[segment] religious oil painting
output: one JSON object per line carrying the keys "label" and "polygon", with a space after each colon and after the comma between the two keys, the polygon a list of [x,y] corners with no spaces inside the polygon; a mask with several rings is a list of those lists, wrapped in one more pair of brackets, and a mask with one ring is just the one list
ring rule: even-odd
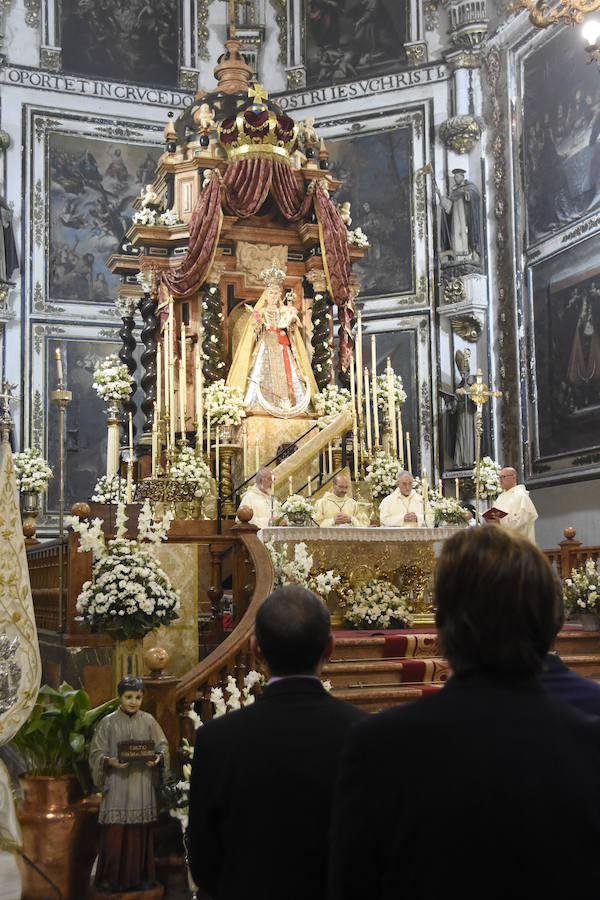
{"label": "religious oil painting", "polygon": [[180,0],[61,0],[62,65],[65,72],[96,78],[130,82],[158,87],[176,87],[178,78],[179,18]]}
{"label": "religious oil painting", "polygon": [[152,182],[161,150],[157,147],[100,140],[54,132],[49,135],[50,152],[49,257],[49,296],[55,300],[106,302],[115,301],[120,277],[111,274],[106,265],[107,259],[116,252],[123,237],[130,226],[134,200],[140,193],[142,186]]}
{"label": "religious oil painting", "polygon": [[[541,459],[569,454],[583,454],[600,446],[600,263],[600,247],[598,238],[584,242],[534,267],[532,274],[537,393],[538,453]],[[570,461],[575,465],[585,465],[584,459]]]}
{"label": "religious oil painting", "polygon": [[536,242],[600,207],[600,82],[596,65],[587,65],[580,34],[576,28],[564,28],[525,59],[523,71],[523,127],[522,134],[528,233],[529,242]]}
{"label": "religious oil painting", "polygon": [[344,82],[356,81],[366,77],[398,71],[406,66],[406,55],[403,44],[408,40],[408,5],[406,0],[306,0],[305,56],[308,87]]}
{"label": "religious oil painting", "polygon": [[414,292],[414,255],[411,212],[412,131],[410,127],[399,127],[386,131],[353,137],[334,139],[328,142],[330,167],[335,177],[344,182],[335,195],[336,202],[342,204],[348,201],[351,205],[352,229],[360,227],[367,236],[370,247],[362,259],[352,263],[361,287],[360,296],[367,297]]}
{"label": "religious oil painting", "polygon": [[[45,393],[45,453],[54,474],[49,484],[46,502],[46,514],[55,515],[58,511],[59,485],[59,432],[57,407],[49,395],[57,386],[55,350],[61,348],[65,384],[72,393],[72,399],[66,407],[64,439],[65,479],[65,507],[68,511],[75,502],[90,499],[97,479],[106,472],[107,432],[107,404],[97,394],[93,386],[93,374],[96,364],[110,354],[118,353],[122,343],[110,339],[66,338],[46,336],[44,389]],[[138,409],[136,417],[136,434],[143,424],[143,416]],[[138,388],[132,398],[139,408],[142,396]],[[139,381],[139,364],[136,376]]]}

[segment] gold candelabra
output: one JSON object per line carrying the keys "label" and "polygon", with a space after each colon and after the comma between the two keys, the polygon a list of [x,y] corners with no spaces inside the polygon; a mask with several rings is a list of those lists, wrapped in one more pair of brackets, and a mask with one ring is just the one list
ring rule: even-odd
{"label": "gold candelabra", "polygon": [[455,393],[469,396],[476,406],[475,428],[476,450],[476,472],[475,476],[476,494],[476,521],[479,522],[480,471],[481,453],[481,440],[483,432],[482,417],[482,411],[484,403],[488,401],[491,397],[501,397],[503,392],[497,391],[491,391],[483,381],[483,374],[481,369],[477,369],[475,382],[468,388],[458,388]]}

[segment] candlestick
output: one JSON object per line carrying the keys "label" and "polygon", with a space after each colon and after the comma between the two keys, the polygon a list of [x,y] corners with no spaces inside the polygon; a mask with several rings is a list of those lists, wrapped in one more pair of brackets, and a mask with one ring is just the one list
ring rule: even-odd
{"label": "candlestick", "polygon": [[439,496],[443,496],[443,483],[441,478],[439,478],[438,481],[438,493],[441,495]]}
{"label": "candlestick", "polygon": [[412,474],[412,466],[411,451],[410,438],[410,434],[407,430],[406,435],[406,451],[407,471]]}
{"label": "candlestick", "polygon": [[403,441],[402,418],[400,406],[398,410],[397,422],[398,430],[398,455],[401,466],[404,468],[404,450]]}
{"label": "candlestick", "polygon": [[158,431],[157,408],[155,403],[154,407],[152,427],[152,443],[151,472],[152,478],[156,478],[157,470],[158,448]]}
{"label": "candlestick", "polygon": [[219,449],[219,444],[220,436],[218,423],[215,426],[215,477],[218,485],[219,481],[219,458],[220,454]]}
{"label": "candlestick", "polygon": [[351,398],[351,402],[352,410],[355,411],[356,407],[355,377],[355,370],[354,359],[352,356],[350,363],[350,378]]}
{"label": "candlestick", "polygon": [[248,442],[247,427],[244,423],[243,430],[243,468],[244,482],[248,477]]}
{"label": "candlestick", "polygon": [[426,525],[426,506],[428,495],[427,474],[425,470],[422,471],[421,486],[422,493],[423,511],[423,524]]}
{"label": "candlestick", "polygon": [[353,415],[353,449],[354,471],[354,478],[356,482],[358,482],[359,474],[358,444],[358,433],[356,412],[354,410]]}
{"label": "candlestick", "polygon": [[333,473],[333,451],[332,444],[333,443],[329,442],[328,447],[328,456],[329,470],[329,474],[332,475]]}
{"label": "candlestick", "polygon": [[203,448],[203,422],[202,399],[202,370],[200,364],[200,357],[198,344],[196,344],[195,351],[195,409],[196,433],[196,447],[201,453]]}
{"label": "candlestick", "polygon": [[293,492],[292,480],[292,476],[291,474],[288,478],[288,492],[289,496],[292,496]]}
{"label": "candlestick", "polygon": [[376,369],[372,368],[372,391],[373,413],[374,433],[375,447],[379,447],[380,445],[379,422],[378,401]]}
{"label": "candlestick", "polygon": [[[181,359],[180,382],[180,389],[183,395],[183,402],[184,424],[187,417],[187,369],[186,336],[186,326],[182,321],[181,328]],[[185,426],[182,430],[182,437],[185,432]]]}
{"label": "candlestick", "polygon": [[372,334],[371,339],[371,369],[374,376],[377,368],[376,349],[376,336]]}
{"label": "candlestick", "polygon": [[133,462],[131,458],[127,464],[127,470],[126,493],[126,504],[130,504],[132,502],[133,486]]}
{"label": "candlestick", "polygon": [[255,471],[257,474],[260,467],[259,462],[259,440],[258,435],[255,439]]}
{"label": "candlestick", "polygon": [[175,447],[176,420],[175,391],[175,360],[173,356],[170,361],[169,370],[169,390],[170,394],[169,401],[169,419],[171,446],[173,450]]}
{"label": "candlestick", "polygon": [[365,403],[366,417],[366,427],[367,449],[369,457],[371,456],[372,452],[371,417],[370,390],[369,387],[369,372],[367,367],[365,365],[364,372],[364,393],[366,401]]}
{"label": "candlestick", "polygon": [[458,502],[459,498],[459,478],[455,476],[454,482],[455,480],[455,497]]}
{"label": "candlestick", "polygon": [[129,445],[129,456],[132,461],[133,459],[133,421],[132,412],[128,412],[128,423]]}
{"label": "candlestick", "polygon": [[210,464],[211,442],[211,424],[210,407],[207,403],[207,455],[209,466]]}
{"label": "candlestick", "polygon": [[312,476],[308,475],[307,480],[307,493],[308,497],[312,497],[312,486],[311,477]]}
{"label": "candlestick", "polygon": [[58,382],[59,386],[63,386],[63,371],[61,354],[61,350],[57,347],[55,351],[55,355],[57,367],[58,378]]}
{"label": "candlestick", "polygon": [[387,359],[386,371],[388,398],[388,415],[392,436],[393,455],[397,457],[398,453],[398,445],[396,431],[395,402],[393,375],[389,356]]}
{"label": "candlestick", "polygon": [[161,384],[162,370],[162,351],[160,342],[157,343],[156,362],[156,394],[155,413],[159,421],[162,413],[162,388]]}

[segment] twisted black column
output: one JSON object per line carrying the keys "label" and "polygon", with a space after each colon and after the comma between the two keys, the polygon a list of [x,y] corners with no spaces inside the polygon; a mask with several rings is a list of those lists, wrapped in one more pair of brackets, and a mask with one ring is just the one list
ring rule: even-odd
{"label": "twisted black column", "polygon": [[[141,380],[141,387],[145,397],[140,405],[145,418],[142,430],[143,434],[142,441],[144,448],[143,453],[151,453],[151,437],[153,421],[154,407],[156,399],[156,359],[157,337],[159,325],[159,318],[156,313],[158,298],[158,287],[155,281],[150,292],[145,294],[140,302],[140,310],[143,322],[141,337],[144,348],[141,357],[143,372]],[[144,439],[144,435],[150,435],[150,440]]]}
{"label": "twisted black column", "polygon": [[[133,398],[137,390],[137,385],[135,381],[135,373],[137,365],[134,355],[136,340],[133,334],[135,326],[134,314],[135,308],[135,300],[122,300],[117,302],[117,308],[121,314],[123,324],[119,332],[122,344],[118,354],[119,359],[127,368],[129,374],[134,380],[131,391],[128,397],[122,401],[123,416],[121,422],[121,434],[120,443],[121,447],[128,447],[129,442],[128,429],[129,412],[135,421],[137,405]],[[133,428],[135,436],[136,426],[134,421]]]}
{"label": "twisted black column", "polygon": [[331,315],[332,305],[329,291],[315,291],[311,315],[313,330],[311,341],[313,352],[311,365],[319,391],[323,390],[330,382],[332,369],[331,336]]}
{"label": "twisted black column", "polygon": [[203,330],[202,351],[203,359],[202,366],[205,386],[207,386],[219,379],[224,378],[225,368],[224,358],[225,352],[223,337],[223,318],[221,304],[221,294],[217,285],[206,283],[202,289],[202,320]]}

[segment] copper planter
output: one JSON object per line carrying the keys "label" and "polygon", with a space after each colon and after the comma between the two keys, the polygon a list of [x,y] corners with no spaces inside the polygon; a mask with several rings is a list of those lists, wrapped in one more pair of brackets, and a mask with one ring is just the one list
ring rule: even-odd
{"label": "copper planter", "polygon": [[[83,798],[79,783],[73,774],[55,777],[37,776],[24,776],[20,778],[23,796],[18,815],[23,835],[24,852],[59,888],[65,900],[82,900],[87,896],[91,870],[96,854],[97,834],[98,796]],[[23,860],[19,860],[23,887],[22,900],[39,900],[52,896],[53,892],[47,882]]]}

